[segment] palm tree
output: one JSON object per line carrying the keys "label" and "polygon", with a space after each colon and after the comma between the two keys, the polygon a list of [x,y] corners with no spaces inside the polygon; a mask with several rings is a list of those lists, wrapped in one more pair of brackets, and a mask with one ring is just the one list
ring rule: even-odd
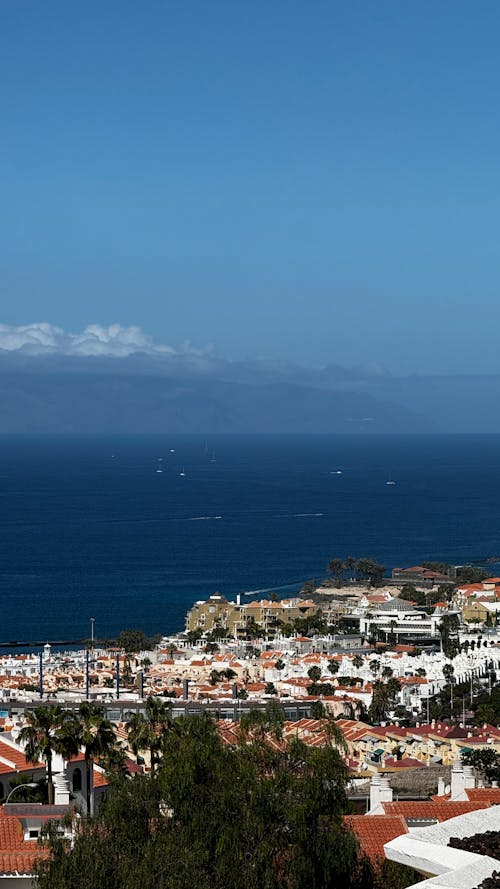
{"label": "palm tree", "polygon": [[164,735],[166,730],[170,725],[170,707],[166,705],[157,698],[149,696],[146,702],[146,714],[136,713],[126,725],[129,742],[135,754],[142,750],[150,750],[151,771],[154,772],[158,754],[161,749]]}
{"label": "palm tree", "polygon": [[46,762],[49,806],[54,804],[54,791],[52,767],[53,753],[61,753],[67,756],[77,752],[78,748],[73,738],[65,730],[70,718],[68,713],[58,705],[50,706],[41,706],[25,713],[26,725],[20,730],[19,739],[24,746],[26,758],[30,763],[35,763],[41,759]]}
{"label": "palm tree", "polygon": [[94,811],[93,776],[93,764],[95,757],[107,757],[117,745],[116,734],[111,722],[106,718],[105,709],[91,702],[82,702],[76,715],[67,726],[69,733],[73,732],[74,740],[78,749],[83,748],[85,760],[86,780],[86,806],[88,815],[92,815]]}
{"label": "palm tree", "polygon": [[331,659],[328,663],[327,668],[332,675],[334,675],[338,673],[339,669],[339,665],[338,661]]}
{"label": "palm tree", "polygon": [[308,669],[307,673],[308,677],[313,681],[311,682],[318,682],[321,678],[321,669],[316,665],[314,665]]}
{"label": "palm tree", "polygon": [[355,669],[358,669],[362,667],[364,663],[364,659],[363,657],[359,655],[355,655],[352,662]]}

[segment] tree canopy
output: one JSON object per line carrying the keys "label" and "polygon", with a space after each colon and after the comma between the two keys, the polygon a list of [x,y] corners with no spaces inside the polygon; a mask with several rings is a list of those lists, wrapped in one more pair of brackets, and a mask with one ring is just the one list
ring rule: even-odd
{"label": "tree canopy", "polygon": [[271,744],[258,732],[235,746],[223,745],[214,724],[204,717],[177,720],[163,738],[163,757],[155,773],[130,779],[118,776],[111,778],[111,788],[94,819],[83,819],[73,844],[49,830],[46,842],[53,856],[38,863],[39,889],[137,889],[238,889],[325,889],[334,885],[354,889],[370,889],[376,881],[370,865],[361,857],[355,836],[346,828],[342,817],[346,807],[346,769],[334,741],[321,749],[311,748],[294,739],[287,743]]}

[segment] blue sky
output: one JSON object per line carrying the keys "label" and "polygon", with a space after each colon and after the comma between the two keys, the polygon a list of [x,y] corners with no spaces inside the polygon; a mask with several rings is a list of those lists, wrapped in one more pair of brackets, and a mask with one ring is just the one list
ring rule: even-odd
{"label": "blue sky", "polygon": [[21,0],[3,5],[0,33],[1,132],[0,137],[2,322],[13,326],[43,320],[75,332],[90,324],[138,325],[158,342],[176,345],[188,339],[198,346],[210,343],[225,357],[263,356],[314,364],[379,362],[395,373],[498,372],[500,173],[499,55],[500,9],[498,2],[329,2],[198,0],[191,2],[64,2]]}

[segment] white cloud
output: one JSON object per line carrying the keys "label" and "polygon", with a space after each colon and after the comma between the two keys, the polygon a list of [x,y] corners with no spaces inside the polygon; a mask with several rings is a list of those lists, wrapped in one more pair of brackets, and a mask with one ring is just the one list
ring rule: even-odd
{"label": "white cloud", "polygon": [[96,324],[89,325],[80,333],[72,333],[46,322],[39,322],[26,325],[14,326],[0,324],[0,351],[17,352],[33,355],[41,355],[56,354],[74,356],[126,357],[136,353],[169,356],[180,354],[203,355],[207,350],[197,350],[188,341],[178,350],[170,346],[156,343],[137,326],[124,327],[119,324],[113,324],[106,327]]}

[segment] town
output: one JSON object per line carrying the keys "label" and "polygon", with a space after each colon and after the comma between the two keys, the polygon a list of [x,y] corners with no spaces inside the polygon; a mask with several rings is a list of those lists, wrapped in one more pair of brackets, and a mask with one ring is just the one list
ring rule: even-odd
{"label": "town", "polygon": [[[242,726],[251,733],[256,725],[279,747],[296,738],[311,750],[331,745],[333,729],[348,775],[348,796],[351,812],[344,817],[358,838],[361,850],[375,863],[385,859],[411,866],[421,874],[435,875],[464,866],[447,844],[450,836],[470,836],[471,817],[492,830],[499,829],[500,777],[500,651],[496,621],[500,608],[500,580],[479,568],[429,564],[394,569],[388,578],[374,561],[333,559],[323,584],[308,583],[297,597],[247,600],[239,593],[231,600],[217,592],[191,606],[183,632],[150,641],[142,631],[124,631],[112,646],[93,638],[80,650],[59,651],[48,643],[38,652],[0,655],[0,879],[15,878],[15,886],[30,886],[38,850],[37,841],[48,818],[59,820],[69,832],[67,814],[93,815],[109,788],[111,762],[130,775],[154,773],[160,753],[161,724],[203,715],[212,717],[223,745],[236,746]],[[44,713],[63,721],[74,747],[40,742]],[[462,852],[472,857],[466,861],[485,877],[492,875],[492,858]],[[451,833],[432,829],[452,820]],[[459,820],[467,815],[463,834]]]}

